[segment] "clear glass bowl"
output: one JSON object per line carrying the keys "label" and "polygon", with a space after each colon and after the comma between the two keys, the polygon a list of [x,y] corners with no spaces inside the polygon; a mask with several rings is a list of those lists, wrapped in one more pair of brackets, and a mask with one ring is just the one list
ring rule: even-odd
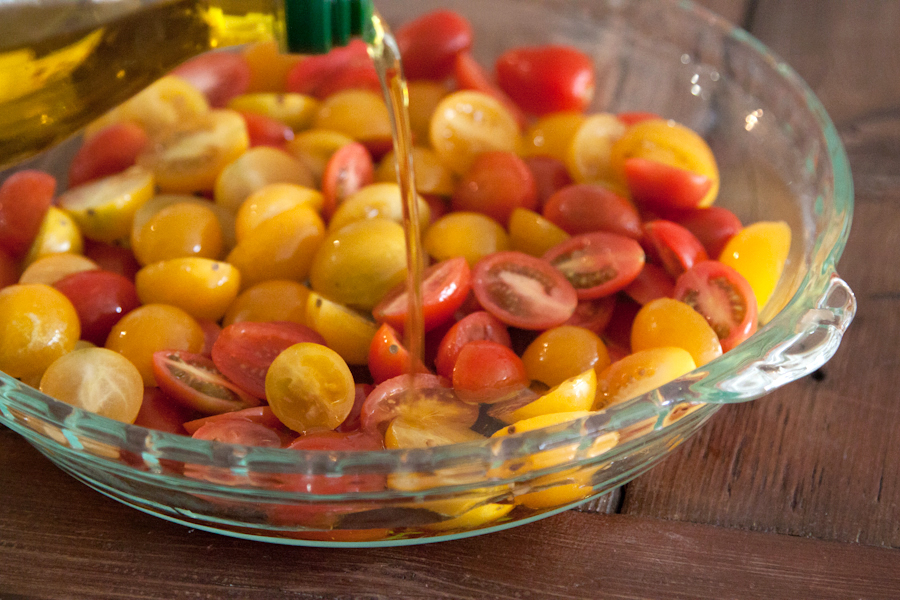
{"label": "clear glass bowl", "polygon": [[[302,452],[218,444],[126,425],[65,405],[0,374],[0,422],[17,431],[58,466],[95,489],[132,507],[185,525],[235,536],[296,545],[368,546],[414,544],[479,534],[519,525],[565,510],[609,491],[642,474],[700,428],[724,404],[755,399],[817,369],[832,356],[855,312],[855,297],[834,271],[850,229],[853,195],[848,163],[836,130],[819,101],[792,70],[747,33],[686,1],[564,0],[391,0],[378,7],[393,25],[440,6],[458,10],[474,23],[476,57],[488,66],[504,49],[521,44],[570,43],[592,54],[598,67],[598,92],[593,110],[650,110],[699,130],[715,151],[721,170],[720,202],[744,220],[784,219],[795,232],[788,266],[766,310],[758,333],[730,353],[663,387],[601,413],[537,431],[484,441],[429,449],[359,453]],[[387,484],[382,491],[318,495],[296,491],[306,483],[383,476]],[[62,149],[39,159],[44,166],[59,165],[66,155]]]}

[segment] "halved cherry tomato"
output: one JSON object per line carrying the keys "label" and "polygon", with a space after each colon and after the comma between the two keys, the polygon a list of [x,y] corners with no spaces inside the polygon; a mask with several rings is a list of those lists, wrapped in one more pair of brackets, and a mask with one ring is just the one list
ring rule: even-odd
{"label": "halved cherry tomato", "polygon": [[290,346],[303,342],[310,342],[325,345],[324,339],[316,332],[308,327],[293,322],[281,321],[269,322],[245,322],[235,323],[224,328],[212,348],[212,361],[223,374],[242,389],[258,398],[265,398],[265,379],[267,370],[277,355]]}
{"label": "halved cherry tomato", "polygon": [[84,246],[84,256],[92,260],[102,269],[120,274],[133,281],[141,266],[135,258],[133,253],[130,249],[115,245],[86,239]]}
{"label": "halved cherry tomato", "polygon": [[[456,257],[432,265],[425,269],[421,286],[425,330],[429,331],[450,320],[466,299],[471,289],[471,271],[464,257]],[[390,290],[373,309],[373,315],[377,321],[387,323],[399,330],[404,329],[409,310],[409,299],[405,282]]]}
{"label": "halved cherry tomato", "polygon": [[263,425],[278,432],[283,436],[292,434],[278,419],[274,414],[269,406],[264,405],[262,406],[257,406],[200,418],[184,422],[183,427],[190,434],[192,434],[205,424],[212,422],[217,422],[236,419],[240,419],[249,421]]}
{"label": "halved cherry tomato", "polygon": [[322,212],[326,220],[330,219],[338,205],[346,198],[372,182],[374,177],[374,164],[370,153],[364,145],[356,141],[339,148],[329,159],[323,174],[321,185],[324,202]]}
{"label": "halved cherry tomato", "polygon": [[196,412],[174,401],[158,387],[145,387],[142,403],[134,424],[143,427],[160,431],[184,435],[187,433],[182,424],[196,416]]}
{"label": "halved cherry tomato", "polygon": [[624,288],[636,278],[644,265],[645,257],[643,249],[633,238],[602,231],[575,236],[557,245],[544,255],[544,259],[561,272],[576,290],[578,299],[583,300],[607,296]]}
{"label": "halved cherry tomato", "polygon": [[204,414],[218,414],[260,405],[260,400],[248,394],[226,378],[215,366],[212,360],[202,355],[189,352],[164,350],[153,353],[153,371],[159,388],[176,402]]}
{"label": "halved cherry tomato", "polygon": [[355,383],[355,392],[354,403],[349,414],[342,424],[335,428],[335,431],[346,433],[359,431],[361,426],[360,417],[363,403],[370,392],[374,390],[374,386],[370,384]]}
{"label": "halved cherry tomato", "polygon": [[492,81],[482,67],[471,55],[468,51],[458,52],[455,58],[453,73],[458,88],[462,90],[471,90],[485,93],[501,103],[515,119],[520,129],[524,129],[528,121],[527,117],[520,107],[502,90]]}
{"label": "halved cherry tomato", "polygon": [[401,416],[414,420],[452,421],[470,426],[477,420],[479,412],[477,405],[463,403],[457,396],[445,378],[429,374],[400,375],[380,384],[369,394],[363,404],[361,415],[361,426],[364,431],[376,431],[383,432],[392,420]]}
{"label": "halved cherry tomato", "polygon": [[585,328],[599,335],[604,331],[611,320],[616,304],[616,295],[608,296],[586,300],[579,300],[578,304],[575,311],[570,319],[564,324]]}
{"label": "halved cherry tomato", "polygon": [[653,160],[637,157],[625,159],[624,166],[625,178],[633,199],[641,208],[665,211],[695,209],[713,187],[713,181],[705,175],[669,165]]}
{"label": "halved cherry tomato", "polygon": [[528,386],[530,382],[522,359],[506,345],[486,340],[471,341],[460,349],[453,371],[452,384],[461,401],[473,403],[494,403],[505,399]]}
{"label": "halved cherry tomato", "polygon": [[89,181],[120,172],[135,164],[137,158],[147,144],[148,136],[141,126],[129,121],[125,121],[109,125],[84,141],[70,162],[68,174],[68,187],[74,187]]}
{"label": "halved cherry tomato", "polygon": [[513,152],[503,151],[488,151],[477,155],[466,172],[457,184],[451,202],[452,210],[479,212],[492,217],[505,227],[512,211],[517,208],[525,208],[534,211],[538,206],[538,189],[533,175],[526,163]]}
{"label": "halved cherry tomato", "polygon": [[[357,39],[350,42],[347,46],[332,49],[328,54],[308,56],[292,67],[288,73],[285,86],[287,92],[304,94],[320,98],[324,98],[341,89],[357,87],[378,90],[380,85],[365,42]],[[354,74],[349,79],[347,73]],[[377,86],[373,89],[372,82]]]}
{"label": "halved cherry tomato", "polygon": [[676,278],[696,263],[709,259],[706,250],[697,238],[685,228],[673,222],[665,220],[654,220],[644,224],[645,241],[669,275]]}
{"label": "halved cherry tomato", "polygon": [[460,351],[469,342],[480,340],[490,340],[511,348],[511,340],[506,325],[488,312],[480,310],[471,313],[462,318],[449,329],[442,339],[435,360],[435,366],[438,374],[449,379],[452,378],[454,367]]}
{"label": "halved cherry tomato", "polygon": [[603,332],[603,337],[606,342],[612,362],[629,354],[631,350],[630,343],[632,326],[635,318],[640,309],[641,305],[626,297],[619,295],[616,302],[608,325]]}
{"label": "halved cherry tomato", "polygon": [[747,281],[734,269],[718,261],[710,260],[697,263],[678,278],[675,287],[674,298],[686,303],[706,318],[719,338],[723,352],[727,352],[752,335],[757,330],[757,303],[752,289]]}
{"label": "halved cherry tomato", "polygon": [[408,351],[400,340],[396,330],[387,323],[383,323],[376,332],[369,350],[368,363],[369,370],[375,383],[378,384],[398,376],[412,372],[429,373],[428,369],[417,360],[414,366]]}
{"label": "halved cherry tomato", "polygon": [[270,146],[283,149],[286,143],[294,139],[294,131],[286,124],[273,118],[263,115],[242,111],[240,113],[246,124],[251,147],[264,146]]}
{"label": "halved cherry tomato", "polygon": [[40,228],[44,218],[52,202],[56,188],[56,180],[52,175],[36,170],[23,170],[10,175],[0,186],[0,245],[15,258],[23,256],[29,249]]}
{"label": "halved cherry tomato", "polygon": [[637,211],[628,200],[601,185],[593,184],[573,184],[560,189],[548,199],[543,208],[543,216],[570,234],[579,234],[597,231],[606,231],[638,239],[642,236],[641,220]]}
{"label": "halved cherry tomato", "polygon": [[520,252],[509,251],[494,253],[480,260],[475,266],[473,272],[473,290],[479,302],[486,310],[505,323],[522,329],[541,330],[563,324],[572,316],[577,305],[578,297],[576,290],[563,274],[547,261]]}
{"label": "halved cherry tomato", "polygon": [[538,205],[543,208],[550,197],[558,191],[572,184],[573,181],[564,162],[557,158],[541,155],[525,157],[524,161],[532,172],[538,191]]}
{"label": "halved cherry tomato", "polygon": [[205,96],[211,107],[216,108],[225,107],[230,99],[245,93],[248,89],[251,77],[251,71],[249,63],[242,54],[227,51],[202,54],[191,59],[173,70],[173,74],[188,82]]}
{"label": "halved cherry tomato", "polygon": [[[195,431],[191,436],[195,439],[199,439],[237,445],[276,448],[281,447],[282,441],[277,432],[261,424],[242,419],[227,419],[225,420],[208,422]],[[206,479],[216,477],[211,470],[206,474],[207,468],[195,469],[190,470],[193,474]]]}
{"label": "halved cherry tomato", "polygon": [[623,291],[635,301],[642,305],[659,298],[671,298],[674,292],[675,281],[662,266],[650,263],[646,263],[639,274]]}
{"label": "halved cherry tomato", "polygon": [[396,30],[395,37],[401,56],[405,75],[410,80],[424,79],[440,81],[450,76],[453,71],[455,58],[460,52],[468,50],[472,46],[473,34],[471,25],[461,14],[448,10],[436,10],[408,22]]}
{"label": "halved cherry tomato", "polygon": [[560,45],[520,47],[510,50],[499,57],[495,65],[499,87],[519,106],[528,113],[539,115],[563,111],[584,111],[593,99],[595,85],[594,66],[590,57],[573,47]]}
{"label": "halved cherry tomato", "polygon": [[141,305],[133,282],[118,273],[95,269],[73,273],[64,277],[53,284],[55,288],[62,292],[72,303],[78,315],[81,326],[81,338],[99,346],[103,346],[113,326],[126,314]]}
{"label": "halved cherry tomato", "polygon": [[743,228],[741,221],[732,211],[720,206],[711,206],[704,208],[698,208],[679,215],[673,219],[687,229],[703,244],[710,258],[717,259],[729,240]]}

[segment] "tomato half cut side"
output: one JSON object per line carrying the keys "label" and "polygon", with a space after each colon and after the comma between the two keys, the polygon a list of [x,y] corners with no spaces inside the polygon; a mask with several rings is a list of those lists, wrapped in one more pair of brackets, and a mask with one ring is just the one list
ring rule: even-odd
{"label": "tomato half cut side", "polygon": [[358,142],[353,142],[342,147],[333,154],[326,165],[322,180],[323,205],[322,212],[326,220],[330,219],[337,207],[349,196],[372,182],[374,178],[374,166],[372,158],[366,147]]}
{"label": "tomato half cut side", "polygon": [[207,415],[229,412],[259,405],[261,401],[242,390],[232,383],[216,368],[211,359],[199,354],[183,351],[168,350],[155,352],[152,359],[154,376],[160,389],[167,395],[182,405]]}
{"label": "tomato half cut side", "polygon": [[557,245],[543,256],[546,261],[560,271],[575,288],[579,300],[587,300],[610,295],[624,288],[637,277],[645,263],[645,254],[640,244],[631,238],[607,232],[596,232],[575,236]]}
{"label": "tomato half cut side", "polygon": [[274,414],[270,407],[266,405],[262,405],[195,419],[183,423],[184,430],[191,434],[207,423],[232,419],[239,419],[248,420],[265,426],[269,428],[280,432],[284,438],[286,436],[295,437],[296,435],[285,427]]}
{"label": "tomato half cut side", "polygon": [[400,375],[379,384],[364,401],[361,413],[361,426],[364,431],[383,432],[392,420],[400,416],[415,421],[450,421],[470,426],[477,420],[479,412],[478,405],[465,403],[460,400],[445,378],[429,374]]}
{"label": "tomato half cut side", "polygon": [[709,259],[706,250],[699,240],[687,229],[671,221],[663,220],[655,220],[644,223],[645,243],[650,246],[663,267],[672,277],[676,278],[696,263]]}
{"label": "tomato half cut side", "polygon": [[751,336],[757,329],[757,302],[752,289],[746,279],[732,268],[718,261],[710,260],[697,263],[678,278],[675,287],[674,298],[686,303],[706,318],[719,338],[723,352],[727,352]]}
{"label": "tomato half cut side", "polygon": [[[432,265],[425,269],[422,284],[422,299],[425,330],[429,331],[447,322],[462,305],[471,291],[471,271],[464,257],[456,257]],[[373,310],[373,317],[380,322],[385,322],[399,330],[404,330],[409,310],[409,299],[405,282],[390,290]]]}
{"label": "tomato half cut side", "polygon": [[574,313],[578,300],[576,289],[563,274],[548,261],[515,251],[505,251],[489,255],[478,262],[473,269],[473,288],[475,296],[484,309],[506,324],[528,330],[542,330],[565,323]]}
{"label": "tomato half cut side", "polygon": [[440,343],[435,361],[435,366],[438,374],[449,379],[452,378],[455,363],[461,348],[471,341],[482,340],[490,340],[501,344],[507,347],[511,347],[511,338],[505,324],[489,313],[483,310],[478,310],[467,315],[454,324],[446,333]]}
{"label": "tomato half cut side", "polygon": [[599,335],[605,330],[610,323],[617,303],[616,295],[602,297],[588,300],[580,300],[573,315],[565,324],[568,325],[582,327],[591,331]]}

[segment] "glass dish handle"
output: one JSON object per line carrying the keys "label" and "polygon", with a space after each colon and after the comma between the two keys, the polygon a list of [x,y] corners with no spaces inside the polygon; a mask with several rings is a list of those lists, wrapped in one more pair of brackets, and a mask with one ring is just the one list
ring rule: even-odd
{"label": "glass dish handle", "polygon": [[833,273],[824,292],[815,303],[813,308],[809,308],[796,323],[794,334],[760,358],[720,381],[712,382],[718,392],[704,400],[711,403],[734,403],[752,400],[809,374],[823,366],[836,353],[844,333],[855,315],[857,306],[855,297],[849,285],[835,273]]}

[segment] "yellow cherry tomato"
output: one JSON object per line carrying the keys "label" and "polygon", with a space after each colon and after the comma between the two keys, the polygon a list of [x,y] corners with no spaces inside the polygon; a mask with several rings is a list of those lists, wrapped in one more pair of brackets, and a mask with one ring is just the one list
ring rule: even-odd
{"label": "yellow cherry tomato", "polygon": [[594,493],[592,482],[593,474],[597,471],[596,467],[586,469],[570,469],[558,474],[549,475],[537,478],[527,483],[527,489],[536,490],[516,495],[515,500],[516,504],[535,510],[543,510],[551,508],[560,507],[583,500]]}
{"label": "yellow cherry tomato", "polygon": [[322,206],[324,201],[321,192],[312,188],[288,183],[273,183],[264,186],[251,194],[239,207],[235,220],[235,233],[238,241],[246,239],[255,228],[268,219],[297,206],[304,205],[308,206],[317,212],[321,212]]}
{"label": "yellow cherry tomato", "polygon": [[[337,208],[328,224],[328,232],[334,232],[353,222],[375,219],[385,219],[403,224],[403,208],[405,203],[398,183],[374,183],[366,186],[345,198]],[[422,231],[430,222],[430,207],[420,196],[417,203],[420,227]]]}
{"label": "yellow cherry tomato", "polygon": [[285,124],[295,131],[299,131],[309,127],[318,109],[319,103],[314,97],[296,93],[270,93],[258,92],[244,94],[231,99],[228,104],[228,108],[239,112],[256,114],[268,117],[281,122]]}
{"label": "yellow cherry tomato", "polygon": [[530,126],[523,136],[520,152],[524,156],[550,156],[564,162],[566,161],[571,142],[576,133],[587,118],[580,112],[561,112],[543,116]]}
{"label": "yellow cherry tomato", "polygon": [[175,204],[192,204],[200,206],[212,211],[218,221],[220,230],[223,250],[228,251],[233,248],[236,243],[235,234],[235,215],[230,211],[205,198],[195,196],[187,194],[157,194],[138,208],[133,217],[131,232],[131,244],[133,249],[136,235],[142,230],[145,224],[162,210]]}
{"label": "yellow cherry tomato", "polygon": [[135,366],[121,354],[105,348],[92,347],[73,351],[59,358],[48,367],[40,380],[40,390],[55,399],[102,416],[127,423],[133,423],[142,405],[144,385],[141,375]]}
{"label": "yellow cherry tomato", "polygon": [[223,327],[237,322],[254,321],[260,322],[271,321],[290,321],[307,325],[306,310],[308,298],[310,294],[309,288],[297,281],[276,279],[261,282],[254,285],[241,292],[228,308],[223,319]]}
{"label": "yellow cherry tomato", "polygon": [[607,113],[599,113],[585,119],[572,137],[564,159],[571,176],[577,183],[593,183],[615,181],[617,177],[611,164],[611,153],[613,145],[626,132],[626,127],[615,115]]}
{"label": "yellow cherry tomato", "polygon": [[100,269],[99,265],[92,260],[79,254],[66,253],[52,254],[38,259],[27,267],[20,276],[19,284],[31,284],[40,283],[48,285],[52,285],[67,275],[88,270]]}
{"label": "yellow cherry tomato", "polygon": [[250,67],[251,78],[248,87],[248,92],[278,92],[284,89],[285,81],[288,73],[303,57],[299,55],[282,53],[274,39],[249,45],[241,52]]}
{"label": "yellow cherry tomato", "polygon": [[345,134],[337,131],[322,129],[311,129],[297,134],[286,146],[287,151],[304,163],[312,174],[316,183],[321,182],[322,177],[329,160],[336,151],[348,144],[352,143],[355,139]]}
{"label": "yellow cherry tomato", "polygon": [[455,517],[448,519],[424,525],[424,529],[432,531],[446,531],[457,530],[470,531],[488,524],[496,522],[506,516],[515,508],[515,504],[486,503],[471,509]]}
{"label": "yellow cherry tomato", "polygon": [[598,382],[597,398],[593,409],[598,410],[615,405],[653,390],[695,369],[696,365],[690,353],[682,348],[672,347],[658,347],[635,352],[613,363],[601,373]]}
{"label": "yellow cherry tomato", "polygon": [[540,381],[550,387],[556,386],[569,379],[580,374],[589,369],[593,369],[598,373],[607,367],[611,362],[605,345],[598,335],[583,327],[563,325],[543,331],[523,352],[522,359],[527,373],[530,379]]}
{"label": "yellow cherry tomato", "polygon": [[450,91],[443,83],[427,80],[408,81],[409,111],[410,126],[415,144],[428,144],[430,122],[436,108],[440,102]]}
{"label": "yellow cherry tomato", "polygon": [[[434,194],[444,196],[451,196],[455,188],[455,179],[453,173],[445,167],[435,152],[429,148],[414,145],[412,152],[414,166],[416,191],[423,194]],[[395,156],[393,150],[384,156],[375,173],[375,181],[397,183],[397,169]]]}
{"label": "yellow cherry tomato", "polygon": [[311,188],[315,183],[312,173],[302,162],[287,152],[267,146],[259,146],[249,150],[223,168],[216,179],[214,194],[216,204],[225,207],[233,213],[237,212],[242,204],[251,194],[272,183],[288,183]]}
{"label": "yellow cherry tomato", "polygon": [[538,399],[510,413],[508,422],[512,423],[548,414],[584,411],[589,411],[594,403],[597,389],[597,375],[594,368],[588,367],[585,371],[556,385]]}
{"label": "yellow cherry tomato", "polygon": [[0,370],[13,377],[31,380],[41,375],[52,362],[73,349],[80,336],[80,323],[72,303],[60,292],[46,284],[16,284],[0,289]]}
{"label": "yellow cherry tomato", "polygon": [[220,320],[237,296],[240,286],[240,272],[231,264],[204,258],[193,257],[163,260],[144,267],[135,275],[135,284],[138,296],[143,304],[168,304],[182,309],[195,318],[216,321]]}
{"label": "yellow cherry tomato", "polygon": [[515,208],[511,214],[507,225],[511,249],[538,257],[543,256],[549,249],[571,237],[565,231],[536,212],[523,208]]}
{"label": "yellow cherry tomato", "polygon": [[631,333],[631,347],[633,351],[672,346],[682,348],[690,353],[696,366],[701,366],[722,355],[722,348],[717,335],[706,319],[686,303],[670,298],[659,298],[644,305],[638,312],[633,321]]}
{"label": "yellow cherry tomato", "polygon": [[38,259],[53,254],[66,253],[81,254],[83,250],[83,238],[77,225],[70,215],[64,211],[54,206],[50,206],[41,224],[40,229],[22,263],[26,267]]}
{"label": "yellow cherry tomato", "polygon": [[365,144],[378,144],[389,148],[392,137],[389,112],[382,95],[366,89],[349,89],[334,93],[321,102],[312,123],[312,128],[337,131]]}
{"label": "yellow cherry tomato", "polygon": [[385,433],[385,448],[390,449],[415,448],[426,448],[482,440],[486,438],[463,423],[451,421],[433,420],[420,421],[402,417],[397,417],[391,421]]}
{"label": "yellow cherry tomato", "polygon": [[347,307],[323,297],[313,291],[308,297],[306,311],[307,325],[317,331],[325,340],[328,346],[336,351],[349,365],[367,365],[370,346],[379,326],[374,321]]}
{"label": "yellow cherry tomato", "polygon": [[783,272],[791,246],[791,228],[784,222],[763,221],[752,224],[744,228],[729,240],[720,255],[719,260],[735,269],[747,280],[754,292],[760,312],[765,307],[772,295]]}
{"label": "yellow cherry tomato", "polygon": [[217,260],[223,253],[224,244],[221,224],[210,203],[190,202],[177,202],[161,209],[143,223],[140,228],[132,227],[131,244],[136,260],[142,265],[178,258],[193,257]]}
{"label": "yellow cherry tomato", "polygon": [[426,252],[438,262],[458,256],[465,257],[470,267],[487,255],[496,252],[508,250],[510,246],[509,236],[497,221],[480,213],[459,211],[444,215],[427,228],[423,237],[423,245]]}

